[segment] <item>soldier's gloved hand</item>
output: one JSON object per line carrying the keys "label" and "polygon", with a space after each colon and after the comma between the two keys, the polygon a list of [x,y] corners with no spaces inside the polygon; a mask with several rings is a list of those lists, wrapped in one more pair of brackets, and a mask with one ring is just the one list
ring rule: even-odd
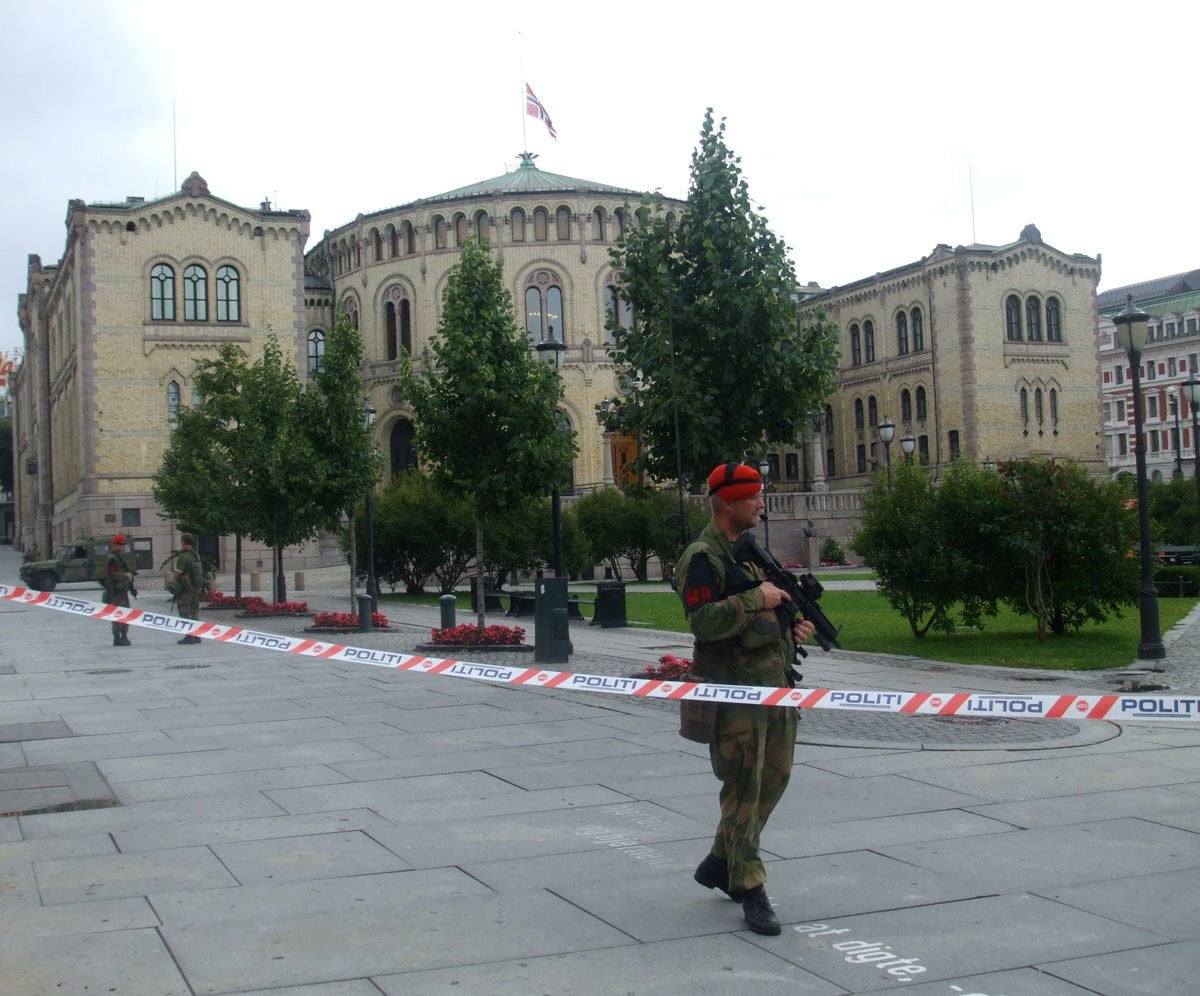
{"label": "soldier's gloved hand", "polygon": [[135,597],[137,597],[139,593],[135,585],[131,582],[129,586],[129,593]]}

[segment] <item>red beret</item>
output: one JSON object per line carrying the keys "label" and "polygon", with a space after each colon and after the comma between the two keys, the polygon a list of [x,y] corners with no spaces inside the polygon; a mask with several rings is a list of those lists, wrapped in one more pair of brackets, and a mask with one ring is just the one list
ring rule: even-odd
{"label": "red beret", "polygon": [[112,538],[113,544],[124,544],[126,540],[125,536],[121,534],[115,534]]}
{"label": "red beret", "polygon": [[709,496],[716,495],[727,501],[736,501],[756,496],[762,487],[761,475],[757,469],[748,465],[734,462],[718,465],[708,476]]}

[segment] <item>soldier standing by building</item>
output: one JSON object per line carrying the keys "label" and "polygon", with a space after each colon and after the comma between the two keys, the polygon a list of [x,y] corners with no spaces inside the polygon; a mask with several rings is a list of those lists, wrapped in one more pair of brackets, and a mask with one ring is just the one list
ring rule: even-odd
{"label": "soldier standing by building", "polygon": [[[183,618],[198,620],[199,596],[204,587],[202,560],[194,550],[195,540],[191,533],[182,533],[180,540],[183,550],[175,556],[174,576],[181,588],[176,598],[179,615]],[[193,644],[202,642],[199,637],[189,634],[176,642],[180,644]]]}
{"label": "soldier standing by building", "polygon": [[[107,604],[130,607],[129,595],[137,593],[134,581],[136,570],[128,561],[125,552],[125,535],[117,534],[112,537],[112,550],[107,562],[107,574],[104,580],[104,592],[103,601]],[[113,646],[132,646],[128,636],[128,623],[112,622]]]}
{"label": "soldier standing by building", "polygon": [[[774,610],[788,594],[764,578],[755,565],[734,563],[732,544],[757,522],[764,507],[760,472],[747,465],[733,462],[716,467],[708,477],[711,522],[684,552],[679,564],[678,589],[694,639],[693,674],[697,679],[721,683],[781,687],[789,684],[795,643],[809,639],[815,630],[811,622],[798,620],[790,632],[782,633]],[[712,708],[707,733],[693,738],[708,742],[713,772],[720,781],[720,819],[711,850],[693,874],[696,881],[708,888],[720,888],[741,904],[749,928],[760,934],[779,935],[781,928],[765,890],[766,874],[759,853],[761,830],[785,791],[792,767],[797,717],[795,708],[720,704]]]}

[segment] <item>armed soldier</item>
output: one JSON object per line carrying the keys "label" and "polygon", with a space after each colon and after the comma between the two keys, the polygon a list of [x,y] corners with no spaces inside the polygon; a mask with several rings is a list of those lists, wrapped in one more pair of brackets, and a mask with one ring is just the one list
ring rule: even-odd
{"label": "armed soldier", "polygon": [[[107,573],[104,579],[104,594],[103,599],[104,603],[125,607],[130,607],[129,595],[137,593],[134,581],[136,569],[130,566],[125,553],[125,535],[117,534],[112,537],[112,550],[107,562]],[[113,622],[111,626],[114,647],[126,647],[132,645],[128,637],[128,623]]]}
{"label": "armed soldier", "polygon": [[[711,521],[680,559],[678,589],[694,639],[693,674],[696,679],[731,684],[783,687],[789,683],[795,646],[813,636],[814,624],[797,616],[788,633],[781,630],[775,610],[789,595],[764,577],[757,565],[736,563],[732,554],[734,541],[758,522],[763,503],[761,475],[754,467],[733,462],[716,467],[708,477]],[[694,872],[695,880],[708,888],[720,888],[740,903],[749,929],[762,934],[779,935],[781,928],[765,890],[766,874],[759,852],[761,830],[786,789],[792,767],[797,715],[794,708],[722,705],[710,707],[708,729],[690,738],[708,742],[713,772],[720,781],[720,819],[711,850]]]}
{"label": "armed soldier", "polygon": [[[175,556],[174,577],[179,584],[179,591],[175,598],[180,617],[195,620],[199,619],[199,596],[204,587],[203,568],[200,556],[194,551],[195,539],[191,533],[182,533],[180,540],[183,550]],[[199,637],[189,634],[176,642],[180,644],[197,644],[201,642]]]}

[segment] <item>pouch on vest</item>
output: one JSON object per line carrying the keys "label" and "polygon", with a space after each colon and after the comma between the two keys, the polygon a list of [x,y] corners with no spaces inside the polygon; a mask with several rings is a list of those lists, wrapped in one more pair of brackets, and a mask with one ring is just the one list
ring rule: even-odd
{"label": "pouch on vest", "polygon": [[710,744],[716,741],[718,703],[690,700],[680,700],[680,736],[697,743]]}
{"label": "pouch on vest", "polygon": [[781,637],[781,632],[775,611],[771,609],[762,609],[755,613],[750,624],[740,635],[740,641],[743,647],[750,650],[777,645]]}

